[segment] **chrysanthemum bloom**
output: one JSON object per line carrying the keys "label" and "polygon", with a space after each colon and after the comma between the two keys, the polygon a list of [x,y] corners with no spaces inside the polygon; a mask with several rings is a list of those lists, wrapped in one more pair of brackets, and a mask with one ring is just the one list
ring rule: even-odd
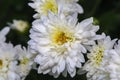
{"label": "chrysanthemum bloom", "polygon": [[28,22],[27,21],[19,20],[13,20],[13,23],[8,23],[11,28],[14,29],[18,30],[20,32],[24,32],[29,26]]}
{"label": "chrysanthemum bloom", "polygon": [[79,23],[77,23],[77,16],[75,15],[71,17],[67,18],[59,15],[60,16],[52,15],[54,14],[49,14],[49,16],[43,19],[34,20],[32,28],[30,31],[31,34],[30,35],[31,40],[28,43],[33,52],[37,52],[38,54],[35,59],[35,62],[41,65],[39,66],[38,70],[38,73],[42,73],[45,74],[50,73],[48,74],[55,76],[53,77],[58,77],[62,72],[65,77],[67,75],[67,71],[69,73],[71,77],[74,77],[76,73],[76,67],[81,69],[82,65],[80,64],[85,62],[84,57],[82,53],[86,53],[86,49],[85,46],[92,45],[94,44],[94,39],[97,39],[96,32],[99,28],[99,26],[97,26],[93,25],[93,18],[90,18],[83,21]]}
{"label": "chrysanthemum bloom", "polygon": [[16,58],[16,50],[14,49],[12,44],[10,43],[8,43],[8,44],[4,42],[6,38],[5,39],[5,35],[9,32],[9,28],[7,27],[6,27],[1,31],[0,32],[0,40],[1,38],[0,45],[0,80],[19,80],[20,79],[18,75],[16,73],[16,71],[15,73],[17,63]]}
{"label": "chrysanthemum bloom", "polygon": [[78,3],[77,5],[77,0],[32,0],[33,2],[34,3],[29,3],[29,7],[30,5],[34,10],[35,8],[36,13],[37,12],[33,17],[35,18],[39,18],[44,15],[45,16],[47,16],[49,11],[50,11],[55,14],[59,14],[57,13],[61,12],[65,13],[63,14],[67,16],[68,15],[70,15],[76,12],[77,13],[83,13],[83,9]]}
{"label": "chrysanthemum bloom", "polygon": [[16,51],[18,52],[17,57],[18,55],[18,59],[17,59],[19,62],[17,66],[16,73],[17,71],[17,75],[18,73],[21,78],[21,80],[24,80],[25,78],[29,73],[32,67],[33,63],[33,56],[35,55],[31,54],[30,53],[28,48],[28,51],[25,47],[21,48],[21,45],[16,45],[18,46],[15,46]]}
{"label": "chrysanthemum bloom", "polygon": [[110,64],[108,66],[108,70],[110,74],[110,78],[112,78],[109,80],[120,80],[120,41],[119,39],[118,44],[116,44],[113,50],[109,51],[110,52],[110,56],[109,54],[110,58],[108,62]]}
{"label": "chrysanthemum bloom", "polygon": [[105,37],[104,38],[100,40],[97,40],[97,41],[96,45],[95,45],[90,48],[89,49],[90,53],[87,54],[88,60],[84,66],[83,69],[87,71],[88,71],[87,76],[88,80],[108,80],[110,79],[109,75],[110,76],[106,69],[107,64],[108,66],[109,55],[111,55],[107,52],[112,49],[114,44],[116,40],[117,39],[111,40],[112,39],[108,36],[107,36],[103,33],[101,36]]}

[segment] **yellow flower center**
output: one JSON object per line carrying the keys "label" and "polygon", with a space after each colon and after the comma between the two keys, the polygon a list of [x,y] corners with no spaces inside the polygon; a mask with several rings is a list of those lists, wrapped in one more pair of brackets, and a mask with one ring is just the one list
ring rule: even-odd
{"label": "yellow flower center", "polygon": [[48,15],[48,11],[50,11],[57,14],[58,10],[58,7],[55,0],[46,0],[46,1],[41,7],[41,9],[44,15]]}
{"label": "yellow flower center", "polygon": [[95,63],[96,66],[100,66],[101,61],[102,63],[103,53],[105,49],[103,48],[105,47],[99,46],[93,51],[95,54],[94,56],[93,54],[93,59]]}
{"label": "yellow flower center", "polygon": [[3,63],[2,59],[1,61],[0,59],[0,69],[2,67]]}
{"label": "yellow flower center", "polygon": [[29,59],[27,58],[23,58],[20,62],[20,64],[24,64],[24,65],[28,63]]}
{"label": "yellow flower center", "polygon": [[54,30],[53,31],[51,35],[51,38],[53,43],[59,45],[63,45],[64,43],[71,42],[74,40],[73,33],[67,30],[65,29],[67,28],[57,28]]}

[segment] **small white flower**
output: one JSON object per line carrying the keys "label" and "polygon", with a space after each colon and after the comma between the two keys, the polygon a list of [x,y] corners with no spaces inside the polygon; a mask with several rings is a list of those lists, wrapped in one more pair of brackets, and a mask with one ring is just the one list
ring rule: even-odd
{"label": "small white flower", "polygon": [[90,18],[83,21],[79,23],[77,23],[77,16],[75,15],[71,17],[67,18],[62,16],[63,17],[50,14],[49,15],[49,16],[43,19],[34,20],[32,28],[30,32],[31,33],[30,36],[31,40],[28,43],[33,52],[37,52],[38,54],[35,59],[35,63],[36,61],[40,65],[38,69],[38,73],[42,73],[45,74],[50,73],[48,74],[55,76],[53,77],[58,77],[62,72],[65,77],[67,75],[67,71],[69,73],[71,77],[74,77],[76,73],[76,67],[79,68],[81,68],[83,63],[85,62],[84,57],[82,53],[86,53],[87,50],[86,50],[85,46],[93,45],[94,43],[94,39],[97,39],[96,32],[99,28],[99,26],[97,26],[93,25],[93,18]]}
{"label": "small white flower", "polygon": [[49,11],[50,11],[55,14],[59,14],[59,12],[63,12],[65,16],[66,15],[70,15],[74,13],[83,13],[83,9],[78,3],[77,5],[77,1],[75,0],[32,0],[33,2],[34,3],[29,3],[29,7],[30,6],[34,9],[36,9],[34,10],[38,13],[33,16],[35,18],[40,18],[42,16],[47,16]]}
{"label": "small white flower", "polygon": [[16,50],[14,49],[12,44],[10,43],[6,44],[8,43],[5,43],[6,37],[5,37],[9,31],[10,30],[9,27],[6,27],[0,31],[0,80],[20,80],[20,76],[19,78],[18,74],[16,74],[16,71],[15,73],[17,63],[16,56]]}
{"label": "small white flower", "polygon": [[3,80],[20,80],[20,78],[16,72],[15,70],[16,70],[17,61],[16,58],[16,51],[13,47],[13,45],[9,43],[10,44],[3,43],[5,44],[0,45],[0,79]]}
{"label": "small white flower", "polygon": [[21,45],[17,45],[15,48],[17,52],[18,58],[19,63],[18,63],[17,67],[17,71],[16,71],[20,76],[22,80],[26,79],[25,78],[29,73],[32,67],[33,61],[33,55],[31,54],[30,53],[28,49],[27,51],[25,47],[24,46],[22,50]]}
{"label": "small white flower", "polygon": [[[10,30],[9,27],[6,27],[0,31],[0,40],[1,38],[0,45],[0,80],[24,80],[24,79],[29,72],[31,68],[32,62],[33,64],[33,59],[30,57],[34,57],[30,54],[30,52],[24,48],[22,49],[20,45],[19,45],[15,47],[12,47],[14,46],[10,43],[5,43],[6,38],[5,37],[5,36],[9,31]],[[17,62],[20,61],[20,63]]]}
{"label": "small white flower", "polygon": [[29,25],[27,21],[19,20],[13,20],[13,23],[8,23],[11,28],[14,29],[19,30],[17,31],[24,32],[29,26]]}
{"label": "small white flower", "polygon": [[120,80],[120,41],[119,39],[118,44],[115,45],[113,50],[109,51],[110,55],[109,54],[110,58],[108,62],[109,63],[108,68],[108,72],[109,70],[111,80]]}
{"label": "small white flower", "polygon": [[[1,37],[0,46],[0,80],[24,80],[25,76],[26,77],[30,70],[32,66],[33,62],[32,54],[30,54],[29,50],[26,50],[23,46],[23,50],[20,45],[15,46],[17,47],[12,47],[14,46],[10,43],[5,43],[5,38],[6,40],[5,36],[8,32],[9,31],[9,27],[5,27],[4,29],[0,31],[0,39]],[[17,62],[19,61],[20,63]]]}
{"label": "small white flower", "polygon": [[104,39],[97,40],[97,41],[96,45],[92,46],[92,48],[89,48],[90,53],[87,54],[88,60],[84,66],[83,69],[87,71],[88,71],[87,76],[88,80],[109,80],[110,76],[109,78],[109,73],[107,72],[106,67],[108,65],[109,57],[110,59],[109,55],[111,55],[107,52],[112,49],[114,44],[116,40],[117,39],[111,40],[111,39],[108,35],[107,37],[104,33],[101,35],[103,38]]}

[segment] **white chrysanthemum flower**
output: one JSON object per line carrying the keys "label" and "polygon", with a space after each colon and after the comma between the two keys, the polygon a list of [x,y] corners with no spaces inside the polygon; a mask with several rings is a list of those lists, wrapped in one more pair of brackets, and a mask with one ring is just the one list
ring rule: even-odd
{"label": "white chrysanthemum flower", "polygon": [[0,45],[0,80],[20,80],[20,78],[16,73],[16,71],[15,73],[17,63],[16,58],[16,51],[13,47],[13,45],[9,43],[10,44],[3,43],[5,44]]}
{"label": "white chrysanthemum flower", "polygon": [[32,67],[33,61],[33,54],[30,54],[29,50],[26,50],[26,48],[24,46],[22,50],[21,45],[17,45],[15,48],[18,53],[17,56],[18,54],[18,60],[19,62],[17,67],[17,71],[16,71],[20,76],[22,80],[26,79],[25,78],[29,73]]}
{"label": "white chrysanthemum flower", "polygon": [[110,78],[112,78],[109,80],[120,80],[120,41],[119,39],[118,44],[117,44],[113,47],[115,48],[108,53],[110,53],[109,57],[110,55],[110,60],[108,61],[109,65],[108,66],[108,70],[110,74]]}
{"label": "white chrysanthemum flower", "polygon": [[110,57],[107,55],[109,55],[108,51],[112,49],[114,44],[116,40],[117,39],[111,40],[112,39],[108,36],[107,36],[103,33],[101,36],[105,37],[104,38],[100,40],[97,40],[97,44],[93,46],[90,48],[89,49],[90,53],[87,54],[88,59],[89,59],[86,63],[83,68],[84,70],[88,71],[87,76],[88,79],[91,80],[109,80],[110,76],[109,78],[109,73],[107,72],[106,67],[108,65],[108,61]]}
{"label": "white chrysanthemum flower", "polygon": [[69,73],[71,77],[74,77],[76,73],[76,67],[79,68],[81,68],[81,63],[83,63],[85,62],[84,57],[82,53],[86,53],[87,50],[86,50],[85,46],[94,44],[94,39],[97,39],[96,32],[99,28],[99,26],[97,26],[93,25],[93,18],[90,18],[83,21],[79,23],[77,23],[77,16],[75,15],[71,17],[67,18],[62,16],[58,16],[50,14],[49,15],[47,18],[36,20],[33,23],[32,30],[31,28],[30,34],[31,32],[30,36],[31,40],[28,43],[33,52],[37,52],[40,53],[36,56],[35,61],[36,62],[40,65],[38,69],[38,73],[42,73],[45,74],[50,73],[48,74],[55,76],[53,77],[57,77],[61,74],[59,73],[63,73],[64,76],[66,76],[67,72]]}
{"label": "white chrysanthemum flower", "polygon": [[59,12],[63,12],[65,16],[66,14],[66,16],[74,13],[83,13],[83,9],[78,3],[77,5],[77,0],[32,0],[33,2],[34,3],[29,3],[29,7],[30,6],[34,9],[36,9],[34,10],[38,13],[33,16],[35,18],[41,18],[39,17],[48,15],[49,10],[50,11],[54,13],[54,14],[58,14]]}
{"label": "white chrysanthemum flower", "polygon": [[14,29],[19,30],[17,31],[24,32],[29,26],[29,25],[27,21],[19,20],[13,20],[13,23],[8,23],[11,28]]}
{"label": "white chrysanthemum flower", "polygon": [[[24,80],[24,79],[29,72],[31,68],[32,63],[33,65],[33,60],[32,56],[33,58],[32,54],[30,54],[29,50],[26,50],[23,46],[23,50],[20,45],[19,45],[15,47],[12,47],[14,46],[10,43],[5,43],[6,38],[5,35],[9,32],[10,28],[8,27],[6,27],[0,31],[0,40],[1,38],[0,45],[0,80]],[[19,64],[18,62],[19,60]]]}
{"label": "white chrysanthemum flower", "polygon": [[6,44],[8,43],[5,43],[6,37],[5,37],[9,31],[10,30],[9,27],[6,27],[0,31],[0,40],[1,38],[0,43],[0,80],[20,80],[20,78],[16,73],[16,71],[15,73],[17,63],[16,58],[16,50],[14,49],[12,44],[10,43]]}

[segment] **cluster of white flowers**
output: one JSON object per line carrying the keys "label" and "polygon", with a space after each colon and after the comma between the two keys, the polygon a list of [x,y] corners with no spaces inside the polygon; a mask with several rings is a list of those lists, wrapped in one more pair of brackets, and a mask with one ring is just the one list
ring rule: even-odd
{"label": "cluster of white flowers", "polygon": [[[119,80],[120,78],[120,69],[119,71],[120,65],[119,67],[120,61],[120,57],[119,53],[120,49],[120,42],[119,40],[119,44],[114,47],[115,42],[116,43],[117,39],[111,40],[111,38],[103,33],[99,35],[95,33],[99,30],[99,25],[93,25],[94,21],[92,17],[84,20],[78,23],[77,16],[79,13],[83,13],[83,8],[76,2],[79,0],[32,0],[32,3],[29,3],[29,7],[30,5],[37,13],[33,16],[35,19],[32,24],[32,27],[30,31],[30,38],[31,38],[28,42],[28,44],[32,53],[36,53],[36,56],[34,60],[38,65],[39,63],[39,67],[37,67],[38,73],[49,74],[55,77],[56,78],[61,74],[66,77],[68,72],[71,77],[75,77],[77,70],[78,67],[80,75],[83,71],[87,72],[86,76],[88,80]],[[87,53],[87,62],[85,59],[83,54]],[[83,63],[85,64],[83,66],[82,62]]]}
{"label": "cluster of white flowers", "polygon": [[[83,8],[78,4],[78,0],[31,0],[33,1],[27,4],[32,7],[37,13],[33,16],[35,19],[32,24],[32,28],[30,30],[30,36],[29,34],[30,40],[28,41],[28,45],[27,50],[25,47],[21,47],[21,45],[19,45],[13,46],[12,43],[6,43],[6,36],[10,29],[10,27],[14,29],[18,30],[22,32],[28,27],[28,23],[24,21],[20,20],[13,20],[13,23],[9,23],[9,27],[3,28],[0,32],[0,80],[24,80],[25,78],[29,73],[32,68],[33,63],[37,64],[36,68],[38,73],[47,74],[54,76],[55,78],[60,77],[58,76],[62,74],[65,78],[66,77],[68,73],[71,77],[74,77],[78,71],[78,74],[86,73],[87,80],[120,80],[120,39],[116,44],[117,39],[111,40],[110,36],[106,36],[105,33],[99,34],[95,33],[99,30],[99,26],[94,24],[93,16],[80,22],[79,23],[77,18],[79,14],[83,13]],[[87,60],[85,59],[85,55],[87,55]]]}

